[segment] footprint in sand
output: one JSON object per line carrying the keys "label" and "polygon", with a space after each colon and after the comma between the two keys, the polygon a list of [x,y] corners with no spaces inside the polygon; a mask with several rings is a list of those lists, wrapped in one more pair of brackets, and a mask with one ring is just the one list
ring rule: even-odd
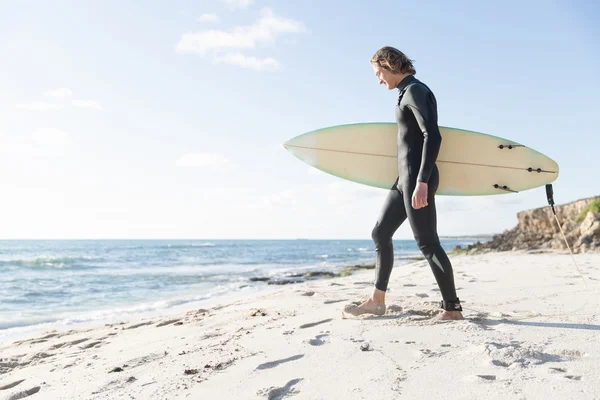
{"label": "footprint in sand", "polygon": [[[8,395],[2,398],[4,400],[17,400],[29,397],[37,393],[41,390],[41,387],[38,386],[25,390],[17,392]],[[25,381],[20,379],[20,381],[16,381],[10,384],[6,385],[0,387],[0,390],[7,390],[15,387]]]}
{"label": "footprint in sand", "polygon": [[43,343],[49,341],[46,339],[41,339],[37,340],[34,340],[29,343],[31,344],[36,344]]}
{"label": "footprint in sand", "polygon": [[566,375],[564,376],[566,379],[575,380],[581,380],[582,376],[580,375]]}
{"label": "footprint in sand", "polygon": [[20,384],[26,380],[22,379],[3,386],[0,386],[0,390],[7,390],[12,388]]}
{"label": "footprint in sand", "polygon": [[80,346],[80,349],[85,350],[92,348],[97,348],[101,347],[104,343],[104,342],[100,340],[101,341],[94,341],[86,344],[82,346]]}
{"label": "footprint in sand", "polygon": [[481,374],[478,374],[474,375],[468,375],[461,378],[461,381],[468,382],[482,382],[480,383],[494,381],[496,380],[496,375]]}
{"label": "footprint in sand", "polygon": [[299,355],[292,356],[287,358],[274,361],[261,364],[255,368],[257,369],[255,370],[261,370],[274,368],[284,363],[294,361],[304,357],[304,354],[297,354]]}
{"label": "footprint in sand", "polygon": [[350,338],[349,340],[352,342],[357,343],[361,343],[365,341],[364,339],[360,339]]}
{"label": "footprint in sand", "polygon": [[311,323],[304,324],[299,327],[300,329],[304,329],[316,326],[322,324],[327,323],[332,321],[333,319],[329,318],[331,319],[327,319]]}
{"label": "footprint in sand", "polygon": [[388,314],[391,313],[400,313],[404,310],[403,309],[402,307],[397,305],[391,304],[391,305],[387,307],[387,310]]}
{"label": "footprint in sand", "polygon": [[397,375],[392,385],[391,389],[396,392],[401,393],[402,386],[401,386],[403,382],[407,380],[407,374],[405,370],[400,367],[396,367],[397,373],[396,371]]}
{"label": "footprint in sand", "polygon": [[60,348],[74,346],[84,342],[90,340],[89,338],[82,338],[84,339],[80,339],[69,342],[58,343],[54,345],[49,349],[51,350],[56,350]]}
{"label": "footprint in sand", "polygon": [[533,365],[540,365],[549,362],[556,362],[563,361],[561,356],[542,352],[535,346],[520,342],[511,341],[510,343],[486,342],[481,346],[477,346],[476,349],[481,351],[490,358],[490,364],[505,368],[513,368],[517,367],[526,368]]}
{"label": "footprint in sand", "polygon": [[126,330],[135,329],[143,326],[150,325],[151,325],[155,322],[150,321],[148,322],[144,322],[136,324],[133,325],[125,328],[122,328]]}
{"label": "footprint in sand", "polygon": [[55,354],[42,352],[40,352],[26,358],[22,355],[15,358],[8,358],[0,359],[0,376],[13,370],[20,367],[31,366],[45,363],[47,358],[55,356]]}
{"label": "footprint in sand", "polygon": [[341,299],[337,300],[330,300],[324,301],[323,305],[324,304],[330,304],[337,303],[341,302],[348,301],[348,299]]}
{"label": "footprint in sand", "polygon": [[308,340],[308,343],[313,346],[320,346],[324,344],[325,342],[321,339],[324,337],[326,337],[330,335],[327,333],[323,333],[325,334],[316,335],[315,338],[312,338]]}
{"label": "footprint in sand", "polygon": [[285,386],[281,387],[271,387],[257,391],[257,396],[265,396],[269,400],[279,400],[283,398],[288,395],[292,396],[297,394],[300,392],[294,388],[303,378],[298,378],[289,381]]}
{"label": "footprint in sand", "polygon": [[554,367],[550,367],[549,370],[550,373],[566,373],[567,371],[566,369],[562,368]]}
{"label": "footprint in sand", "polygon": [[419,349],[420,355],[427,358],[436,357],[438,357],[446,353],[444,352],[436,352],[429,349]]}
{"label": "footprint in sand", "polygon": [[125,364],[130,366],[132,368],[146,364],[163,358],[169,354],[165,351],[164,353],[160,352],[150,353],[144,356],[138,357],[128,360]]}
{"label": "footprint in sand", "polygon": [[156,323],[156,327],[161,327],[176,323],[180,321],[180,319],[172,319],[170,320],[164,321],[157,324]]}
{"label": "footprint in sand", "polygon": [[548,371],[552,374],[564,374],[563,378],[571,380],[581,380],[583,376],[579,375],[570,375],[565,374],[567,371],[567,369],[565,368],[554,367],[550,367]]}
{"label": "footprint in sand", "polygon": [[562,350],[560,353],[560,354],[565,356],[574,358],[579,357],[585,357],[587,354],[584,352],[577,350]]}

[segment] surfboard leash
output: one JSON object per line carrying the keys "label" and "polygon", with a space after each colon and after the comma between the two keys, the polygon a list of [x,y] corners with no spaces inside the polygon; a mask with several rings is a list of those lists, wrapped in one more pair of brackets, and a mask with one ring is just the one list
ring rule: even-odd
{"label": "surfboard leash", "polygon": [[569,251],[573,261],[576,267],[581,278],[584,282],[586,289],[588,289],[587,282],[584,277],[576,261],[571,248],[568,242],[561,225],[559,221],[555,210],[554,205],[553,193],[552,184],[546,184],[546,190],[547,198],[548,202],[551,207],[553,214],[561,233],[567,247]]}

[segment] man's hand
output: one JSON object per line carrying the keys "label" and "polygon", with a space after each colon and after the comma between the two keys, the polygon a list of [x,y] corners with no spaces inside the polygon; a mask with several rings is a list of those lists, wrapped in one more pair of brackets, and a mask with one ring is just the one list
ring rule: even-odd
{"label": "man's hand", "polygon": [[412,196],[412,208],[418,209],[424,207],[428,205],[427,201],[428,187],[427,183],[422,182],[418,181],[415,189]]}

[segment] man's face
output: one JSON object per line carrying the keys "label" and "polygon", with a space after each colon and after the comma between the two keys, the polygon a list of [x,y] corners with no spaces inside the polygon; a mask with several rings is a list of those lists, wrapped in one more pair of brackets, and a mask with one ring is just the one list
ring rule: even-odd
{"label": "man's face", "polygon": [[398,75],[394,74],[390,71],[376,64],[372,64],[373,69],[377,78],[378,78],[379,84],[385,85],[389,90],[394,89],[397,85],[399,83],[398,79]]}

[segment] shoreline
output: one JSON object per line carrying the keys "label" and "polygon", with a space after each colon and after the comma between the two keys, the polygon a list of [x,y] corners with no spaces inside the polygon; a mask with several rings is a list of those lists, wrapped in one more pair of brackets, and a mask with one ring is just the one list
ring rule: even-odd
{"label": "shoreline", "polygon": [[[198,307],[207,307],[227,301],[241,299],[250,299],[261,294],[266,294],[277,291],[282,287],[301,284],[301,283],[332,279],[342,276],[348,276],[365,269],[373,270],[374,264],[365,263],[357,264],[352,263],[334,268],[338,271],[333,273],[327,269],[320,269],[317,265],[309,271],[294,273],[288,273],[276,278],[265,277],[261,276],[249,277],[246,284],[242,284],[237,290],[232,290],[203,299],[191,300],[177,296],[156,299],[155,302],[163,302],[167,303],[180,301],[184,303],[146,311],[131,311],[144,306],[150,306],[149,302],[127,304],[120,306],[115,305],[104,310],[90,309],[56,320],[12,327],[0,330],[0,346],[14,340],[21,340],[32,335],[38,335],[58,329],[65,331],[87,329],[124,320],[142,320],[166,315],[171,316]],[[92,313],[114,313],[116,309],[122,310],[123,316],[113,315],[106,317],[74,322],[63,322],[72,319],[80,319]],[[403,256],[395,258],[399,266],[424,258],[417,256]],[[252,288],[248,283],[256,283]]]}
{"label": "shoreline", "polygon": [[[147,399],[220,397],[225,398],[278,398],[299,393],[303,398],[396,398],[401,395],[410,398],[476,399],[481,398],[600,398],[600,388],[594,381],[600,369],[600,351],[597,346],[600,317],[593,304],[600,292],[600,254],[575,255],[586,278],[586,290],[568,252],[549,251],[542,253],[520,251],[452,256],[458,293],[463,302],[465,321],[435,321],[439,308],[439,292],[427,261],[416,261],[399,266],[393,270],[387,300],[388,310],[385,316],[342,317],[343,304],[367,298],[372,288],[373,270],[364,270],[345,277],[312,280],[237,299],[216,299],[209,305],[148,318],[130,319],[82,330],[52,332],[0,346],[0,397],[19,391],[36,390],[43,399],[88,399],[139,398]],[[443,379],[436,379],[440,370],[452,371],[453,379],[462,384],[450,391]]]}
{"label": "shoreline", "polygon": [[[242,300],[251,300],[260,296],[278,292],[290,287],[300,286],[307,283],[315,283],[373,272],[374,264],[366,264],[351,264],[340,267],[334,276],[329,275],[328,271],[322,271],[317,268],[313,271],[305,273],[288,274],[288,280],[285,276],[269,281],[264,281],[262,277],[251,277],[247,280],[262,283],[251,288],[247,291],[240,290],[223,293],[216,296],[197,300],[190,300],[183,303],[149,311],[128,312],[123,316],[114,315],[109,317],[76,322],[63,322],[65,319],[35,324],[18,326],[0,330],[0,348],[13,342],[30,339],[35,336],[58,331],[67,332],[94,329],[102,326],[124,322],[138,322],[168,316],[174,316],[198,308],[208,308]],[[509,251],[480,250],[464,248],[462,249],[451,249],[446,252],[451,257],[472,257],[487,254],[547,254],[568,255],[568,251],[552,249],[536,249],[525,251],[521,250]],[[395,259],[395,269],[425,260],[423,256],[417,255],[413,256],[401,256]],[[180,299],[177,297],[157,299],[158,302],[169,302]],[[137,308],[146,303],[125,305],[124,310],[131,308]],[[84,313],[94,312],[97,310],[88,310]],[[293,280],[300,277],[304,277],[307,279]],[[113,307],[103,311],[113,311]]]}

